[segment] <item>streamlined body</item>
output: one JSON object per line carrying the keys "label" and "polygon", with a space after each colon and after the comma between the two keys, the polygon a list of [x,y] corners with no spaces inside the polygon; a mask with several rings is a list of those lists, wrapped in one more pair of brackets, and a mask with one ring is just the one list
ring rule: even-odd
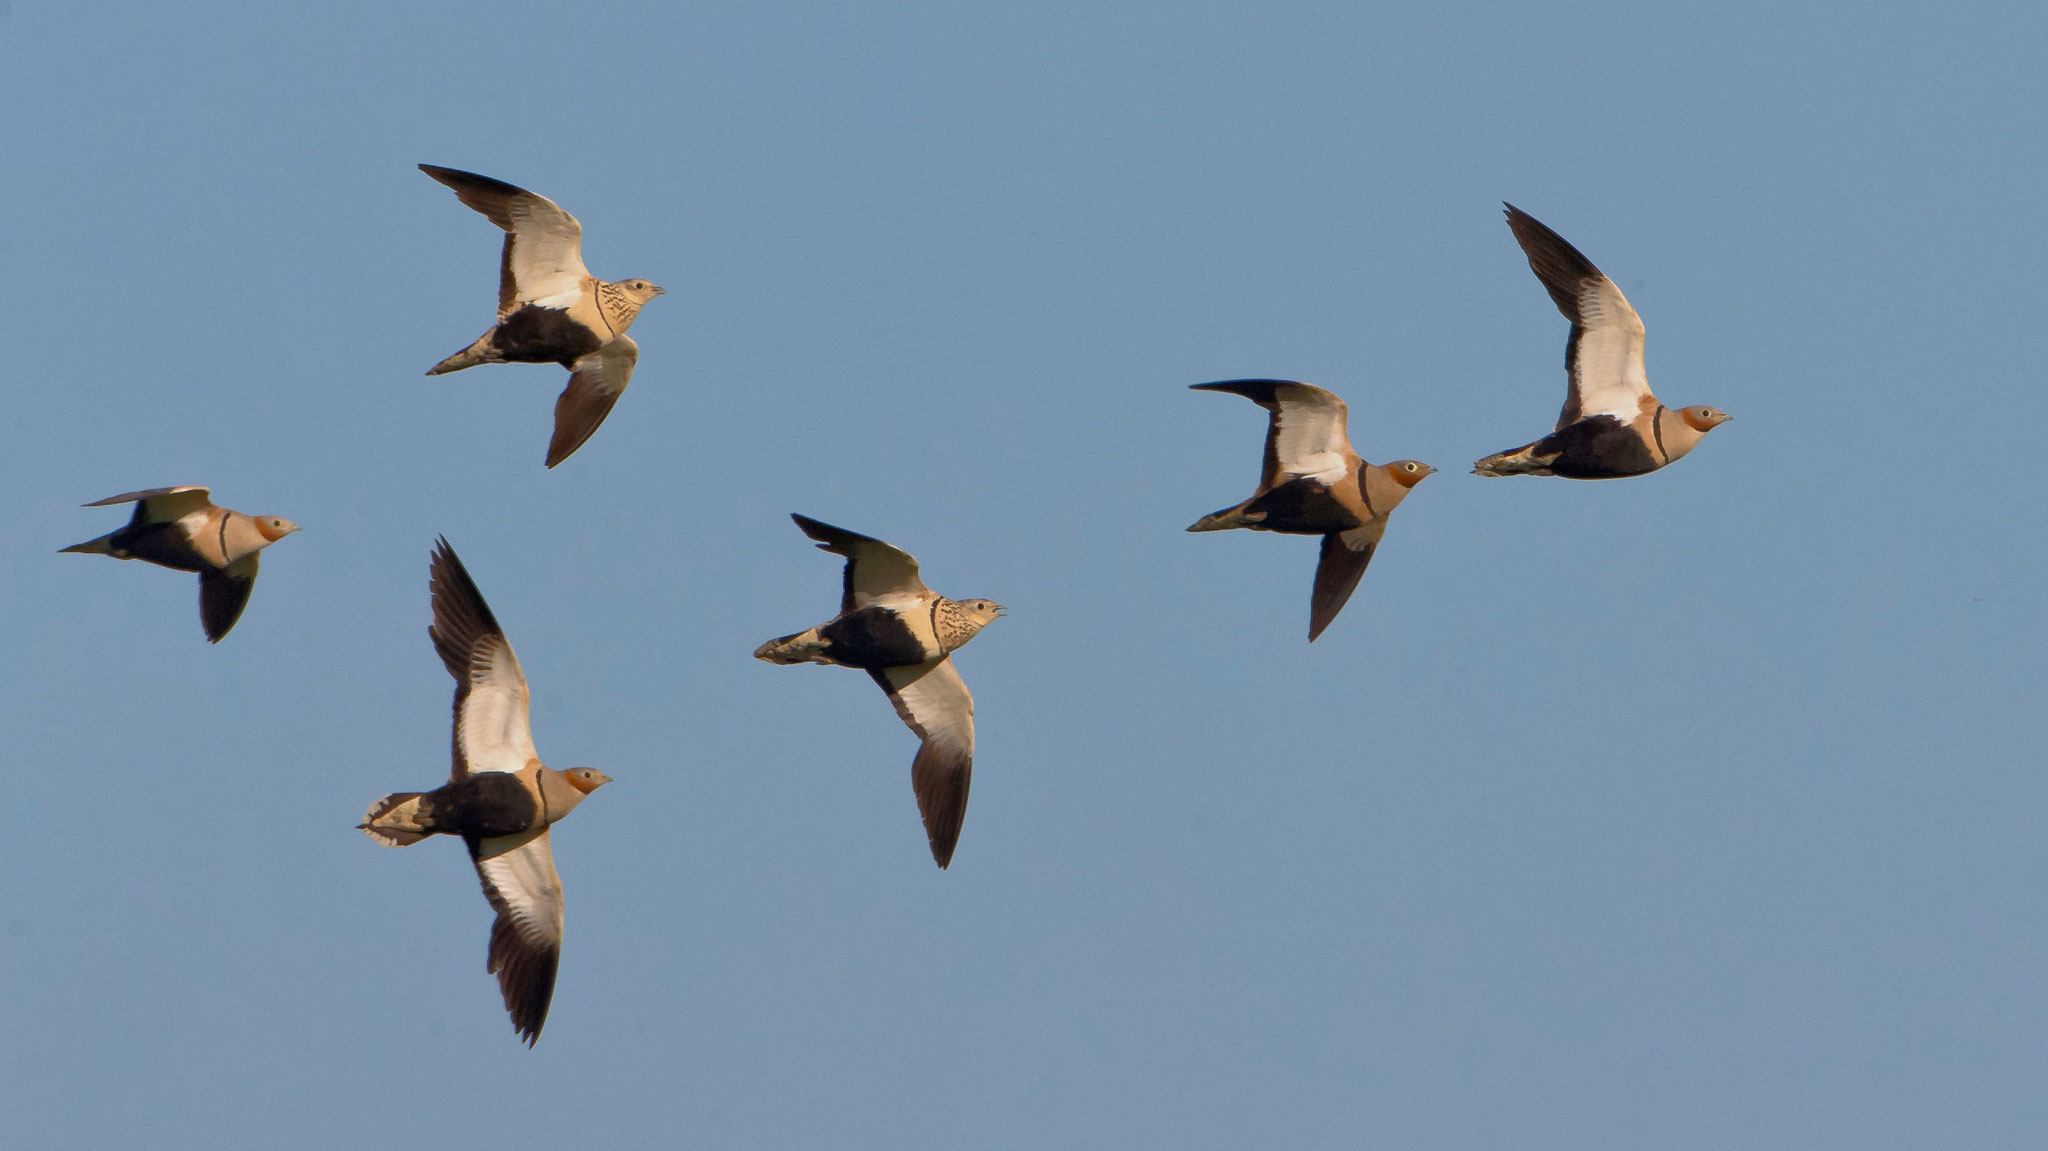
{"label": "streamlined body", "polygon": [[1714,428],[1732,417],[1705,405],[1667,409],[1650,391],[1644,364],[1645,325],[1616,285],[1560,235],[1512,205],[1505,206],[1508,223],[1533,270],[1571,326],[1567,347],[1568,394],[1552,434],[1532,443],[1477,460],[1473,472],[1482,476],[1553,475],[1576,479],[1609,479],[1641,475],[1665,467],[1689,453]]}
{"label": "streamlined body", "polygon": [[115,532],[60,550],[67,553],[106,554],[118,559],[135,559],[199,575],[201,620],[208,642],[218,643],[238,620],[247,605],[258,572],[260,551],[299,528],[296,524],[277,516],[253,516],[214,505],[205,486],[185,485],[126,493],[83,505],[89,507],[136,503],[130,522]]}
{"label": "streamlined body", "polygon": [[938,595],[922,584],[916,559],[887,543],[794,514],[792,520],[825,551],[846,557],[840,613],[824,624],[762,644],[755,657],[777,664],[815,663],[864,669],[891,700],[900,718],[923,741],[912,765],[913,786],[934,859],[940,868],[948,868],[959,838],[970,788],[974,746],[973,699],[949,657],[1003,612],[1002,606],[983,599],[956,601]]}
{"label": "streamlined body", "polygon": [[1238,505],[1203,517],[1187,529],[1190,533],[1237,529],[1321,536],[1323,541],[1312,592],[1309,637],[1311,643],[1332,623],[1359,583],[1384,534],[1390,514],[1414,486],[1436,469],[1413,459],[1375,466],[1360,458],[1348,440],[1348,406],[1331,391],[1309,384],[1288,380],[1249,379],[1193,385],[1193,389],[1242,395],[1269,411],[1269,422],[1260,481],[1254,495]]}
{"label": "streamlined body", "polygon": [[556,403],[554,430],[544,463],[551,469],[582,446],[602,423],[629,382],[637,360],[637,344],[625,334],[644,305],[664,290],[645,280],[600,281],[586,270],[580,256],[581,224],[547,198],[506,183],[473,173],[422,164],[421,171],[453,190],[464,204],[485,215],[507,233],[502,253],[497,322],[484,336],[427,371],[434,376],[490,362],[558,363],[571,371],[570,381]]}
{"label": "streamlined body", "polygon": [[518,1033],[531,1047],[545,1023],[556,979],[564,921],[562,890],[551,852],[549,829],[610,778],[592,768],[550,769],[538,759],[530,734],[530,691],[515,653],[467,571],[443,538],[430,560],[431,639],[455,681],[452,769],[447,783],[429,792],[390,794],[371,806],[359,827],[380,844],[403,848],[438,833],[463,840],[496,918],[491,934],[486,971],[497,976],[504,1004]]}

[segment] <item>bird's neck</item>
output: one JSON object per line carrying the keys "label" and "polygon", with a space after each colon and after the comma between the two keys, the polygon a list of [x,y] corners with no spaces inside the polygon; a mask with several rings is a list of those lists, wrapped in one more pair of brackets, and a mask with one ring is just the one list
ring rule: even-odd
{"label": "bird's neck", "polygon": [[630,296],[624,289],[613,283],[600,281],[597,286],[598,303],[605,319],[615,334],[622,334],[631,326],[643,304]]}

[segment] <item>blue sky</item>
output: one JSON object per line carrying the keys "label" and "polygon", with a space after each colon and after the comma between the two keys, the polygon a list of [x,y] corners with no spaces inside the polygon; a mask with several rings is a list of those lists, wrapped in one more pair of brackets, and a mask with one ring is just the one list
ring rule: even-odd
{"label": "blue sky", "polygon": [[[0,4],[0,144],[14,520],[0,555],[0,735],[10,786],[0,821],[0,1110],[23,1147],[251,1147],[718,1146],[2030,1147],[2048,1121],[2041,753],[2043,500],[2037,471],[2047,15],[2025,6],[1111,5],[352,6],[327,11]],[[538,1047],[518,1044],[482,966],[490,914],[456,843],[383,851],[352,828],[371,799],[443,778],[450,683],[425,638],[427,549],[444,532],[475,574],[531,676],[541,754],[616,778],[554,835],[569,906],[560,988]],[[906,777],[915,742],[862,674],[750,660],[754,645],[830,615],[839,574],[787,521],[798,510],[913,551],[934,589],[1011,608],[957,660],[979,710],[974,796],[952,871],[931,867]],[[540,468],[559,369],[512,366],[421,376],[490,322],[499,233],[413,167],[422,161],[481,171],[549,195],[583,220],[590,269],[668,287],[640,318],[635,382],[591,444],[553,473]],[[1469,461],[1542,434],[1561,400],[1564,326],[1500,220],[1506,199],[1556,228],[1620,283],[1645,319],[1657,394],[1736,415],[1679,466],[1622,483],[1474,479]],[[1252,489],[1263,413],[1186,384],[1250,375],[1309,379],[1346,397],[1359,451],[1443,468],[1404,502],[1358,594],[1319,643],[1305,644],[1312,541],[1181,529]],[[305,526],[267,554],[250,609],[219,648],[202,642],[191,576],[55,552],[121,522],[85,500],[175,482]]]}

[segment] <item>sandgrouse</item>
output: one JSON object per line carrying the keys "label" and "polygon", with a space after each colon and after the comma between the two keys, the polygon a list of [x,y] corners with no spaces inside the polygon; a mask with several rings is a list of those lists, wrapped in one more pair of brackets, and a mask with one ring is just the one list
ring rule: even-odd
{"label": "sandgrouse", "polygon": [[300,528],[295,523],[276,516],[252,516],[214,505],[205,486],[185,485],[126,493],[82,505],[96,507],[133,502],[137,505],[128,524],[115,532],[65,548],[61,552],[111,555],[119,559],[137,559],[199,575],[201,621],[209,642],[218,643],[238,621],[252,592],[262,549]]}
{"label": "sandgrouse", "polygon": [[1239,528],[1324,537],[1312,592],[1308,639],[1313,642],[1337,616],[1365,572],[1384,533],[1390,513],[1416,484],[1437,469],[1412,459],[1374,466],[1361,459],[1347,439],[1347,404],[1326,389],[1296,381],[1253,379],[1193,385],[1193,389],[1233,393],[1250,399],[1270,412],[1261,477],[1254,495],[1238,505],[1203,517],[1186,530],[1202,532]]}
{"label": "sandgrouse", "polygon": [[1571,325],[1565,357],[1569,380],[1568,394],[1552,434],[1528,445],[1487,456],[1474,464],[1475,475],[1552,475],[1578,479],[1605,479],[1640,475],[1662,468],[1689,453],[1709,431],[1733,417],[1705,404],[1669,410],[1651,393],[1644,365],[1645,325],[1615,283],[1554,231],[1510,204],[1505,206],[1508,223],[1534,272]]}
{"label": "sandgrouse", "polygon": [[496,325],[473,343],[428,370],[428,376],[452,372],[479,364],[508,362],[559,363],[573,373],[555,408],[555,426],[544,463],[551,469],[581,447],[600,426],[629,382],[637,359],[637,344],[625,334],[643,306],[665,290],[641,278],[607,283],[588,273],[580,257],[581,227],[577,220],[550,200],[507,183],[469,172],[421,164],[422,171],[453,190],[463,203],[481,213],[505,231]]}
{"label": "sandgrouse", "polygon": [[973,699],[949,657],[1006,610],[987,599],[952,600],[932,592],[921,581],[915,558],[884,542],[795,514],[792,520],[825,551],[846,557],[840,613],[827,623],[764,643],[753,654],[777,665],[808,662],[864,669],[890,698],[903,722],[923,740],[912,766],[912,782],[933,857],[941,869],[949,866],[960,834],[969,793],[974,746]]}
{"label": "sandgrouse", "polygon": [[556,978],[564,921],[562,890],[550,851],[550,828],[610,777],[586,766],[560,771],[543,766],[531,740],[529,689],[516,655],[464,566],[443,538],[430,559],[431,639],[455,681],[452,769],[448,783],[430,792],[390,794],[371,806],[359,827],[380,844],[402,848],[436,833],[462,837],[496,916],[490,939],[486,971],[497,975],[503,1001],[521,1038],[533,1046],[546,1019]]}

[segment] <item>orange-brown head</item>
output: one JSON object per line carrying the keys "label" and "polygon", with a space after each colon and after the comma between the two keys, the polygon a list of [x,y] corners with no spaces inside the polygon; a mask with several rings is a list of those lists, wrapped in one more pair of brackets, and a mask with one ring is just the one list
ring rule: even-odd
{"label": "orange-brown head", "polygon": [[565,781],[582,793],[586,795],[606,783],[611,782],[611,778],[598,770],[586,767],[574,767],[561,773]]}
{"label": "orange-brown head", "polygon": [[258,531],[268,542],[274,542],[287,535],[301,530],[299,526],[281,517],[269,516],[253,517]]}
{"label": "orange-brown head", "polygon": [[1435,473],[1437,469],[1429,465],[1413,460],[1400,460],[1381,466],[1383,471],[1392,479],[1404,488],[1411,488],[1429,475]]}
{"label": "orange-brown head", "polygon": [[1702,405],[1695,405],[1680,409],[1679,413],[1689,427],[1703,434],[1732,419],[1728,414],[1710,406]]}

